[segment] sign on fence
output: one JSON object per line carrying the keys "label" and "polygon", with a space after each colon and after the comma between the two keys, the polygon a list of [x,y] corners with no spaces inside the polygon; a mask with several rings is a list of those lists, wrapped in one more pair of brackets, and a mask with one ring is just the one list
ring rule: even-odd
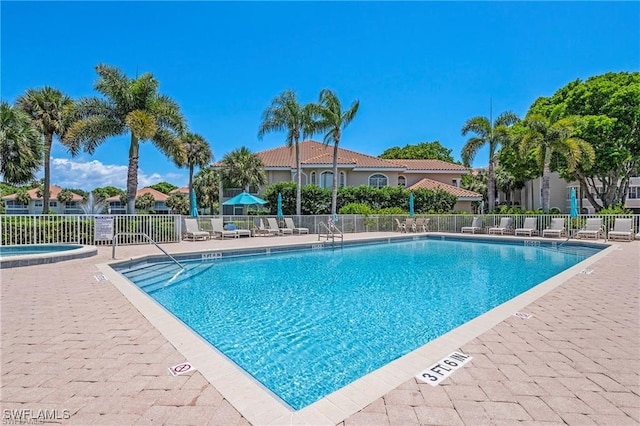
{"label": "sign on fence", "polygon": [[114,234],[113,216],[94,216],[94,237],[95,241],[113,240]]}

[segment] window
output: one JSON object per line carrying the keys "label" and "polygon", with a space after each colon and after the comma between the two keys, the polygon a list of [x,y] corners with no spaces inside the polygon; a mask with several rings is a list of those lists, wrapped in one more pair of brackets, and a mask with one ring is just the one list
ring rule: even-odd
{"label": "window", "polygon": [[375,174],[369,177],[369,186],[377,188],[379,188],[387,186],[387,181],[388,183],[387,177],[381,174]]}
{"label": "window", "polygon": [[310,183],[314,185],[316,185],[316,172],[314,171],[310,173]]}
{"label": "window", "polygon": [[344,171],[343,171],[338,175],[340,176],[339,183],[339,187],[345,187],[346,185],[346,175]]}
{"label": "window", "polygon": [[628,199],[640,199],[640,186],[630,186],[629,188],[628,195]]}
{"label": "window", "polygon": [[57,207],[57,201],[49,201],[49,207]]}
{"label": "window", "polygon": [[398,186],[401,187],[406,187],[406,178],[403,176],[399,176],[398,179]]}
{"label": "window", "polygon": [[[302,173],[301,176],[301,186],[305,186],[307,183],[307,175],[304,173]],[[292,174],[293,182],[297,182],[297,172],[295,172]]]}
{"label": "window", "polygon": [[43,205],[43,201],[41,200],[37,200],[34,202],[34,206],[37,207],[42,207]]}
{"label": "window", "polygon": [[460,182],[459,179],[452,179],[452,185],[456,187],[459,187],[460,186]]}
{"label": "window", "polygon": [[333,182],[333,173],[330,171],[325,171],[320,174],[320,182],[319,186],[323,188],[332,188]]}

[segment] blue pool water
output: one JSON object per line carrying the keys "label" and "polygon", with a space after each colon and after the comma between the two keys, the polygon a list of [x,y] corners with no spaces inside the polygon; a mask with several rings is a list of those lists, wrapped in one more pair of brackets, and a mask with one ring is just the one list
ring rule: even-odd
{"label": "blue pool water", "polygon": [[176,265],[167,265],[165,274],[159,273],[159,265],[142,267],[123,274],[293,408],[299,409],[307,405],[480,315],[592,255],[599,250],[583,247],[566,247],[561,250],[498,243],[446,241],[423,239],[405,242],[348,247],[341,250],[316,250],[288,252],[263,256],[228,258],[189,264],[186,272],[174,278]]}
{"label": "blue pool water", "polygon": [[23,255],[27,255],[49,253],[57,253],[77,249],[82,247],[82,245],[72,244],[36,244],[32,245],[0,246],[0,257],[5,257]]}

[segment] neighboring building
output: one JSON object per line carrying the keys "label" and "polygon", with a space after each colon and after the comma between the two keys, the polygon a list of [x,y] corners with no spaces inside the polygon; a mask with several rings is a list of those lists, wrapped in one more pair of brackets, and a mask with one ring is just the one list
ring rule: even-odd
{"label": "neighboring building", "polygon": [[169,195],[176,193],[180,193],[184,195],[188,198],[189,198],[189,188],[187,187],[179,187],[181,188],[177,188],[169,192]]}
{"label": "neighboring building", "polygon": [[[19,204],[17,200],[17,194],[12,194],[2,197],[4,201],[6,214],[41,214],[43,210],[43,198],[37,196],[38,189],[34,188],[27,191],[30,197],[29,204]],[[48,211],[57,214],[83,214],[82,206],[83,198],[80,194],[73,193],[73,197],[72,201],[64,203],[58,201],[57,197],[63,189],[55,185],[50,185],[50,198]]]}
{"label": "neighboring building", "polygon": [[[166,204],[168,197],[168,195],[149,187],[144,187],[146,188],[139,189],[136,194],[136,198],[148,193],[152,195],[155,201],[154,206],[149,210],[154,212],[156,214],[166,214],[170,213],[170,209]],[[126,214],[126,203],[122,202],[119,195],[116,195],[105,200],[108,204],[108,214]]]}
{"label": "neighboring building", "polygon": [[[461,177],[471,171],[463,166],[438,160],[383,159],[338,147],[338,171],[340,187],[365,185],[374,187],[401,186],[409,189],[416,188],[441,189],[457,196],[458,201],[454,209],[472,212],[471,202],[483,199],[480,194],[460,188]],[[333,181],[333,147],[311,140],[299,143],[302,174],[301,179],[302,185],[314,184],[324,188],[331,188]],[[281,147],[255,153],[263,162],[268,184],[286,181],[296,181],[295,148]],[[222,202],[236,195],[241,189],[224,189]],[[232,206],[224,206],[224,214],[233,214]],[[214,169],[221,169],[224,163],[218,162],[212,165]],[[260,189],[256,188],[249,192],[257,193]]]}

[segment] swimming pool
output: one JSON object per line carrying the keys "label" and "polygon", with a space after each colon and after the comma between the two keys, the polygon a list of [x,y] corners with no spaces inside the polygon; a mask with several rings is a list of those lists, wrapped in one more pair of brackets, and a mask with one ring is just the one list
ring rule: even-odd
{"label": "swimming pool", "polygon": [[79,244],[30,244],[26,245],[18,245],[0,246],[0,269],[10,268],[22,266],[27,266],[46,263],[53,263],[61,261],[93,256],[97,254],[97,248],[94,246],[87,246]]}
{"label": "swimming pool", "polygon": [[388,244],[348,247],[343,250],[315,250],[288,252],[255,257],[207,258],[188,265],[188,271],[174,278],[176,269],[167,263],[165,274],[158,274],[158,264],[139,265],[123,273],[132,281],[293,408],[299,409],[525,291],[598,251],[587,247],[564,247],[561,252],[552,248],[482,242],[441,241],[433,238]]}
{"label": "swimming pool", "polygon": [[55,253],[81,248],[83,245],[69,244],[42,244],[40,245],[24,245],[4,246],[0,246],[0,257],[37,254],[46,253]]}

